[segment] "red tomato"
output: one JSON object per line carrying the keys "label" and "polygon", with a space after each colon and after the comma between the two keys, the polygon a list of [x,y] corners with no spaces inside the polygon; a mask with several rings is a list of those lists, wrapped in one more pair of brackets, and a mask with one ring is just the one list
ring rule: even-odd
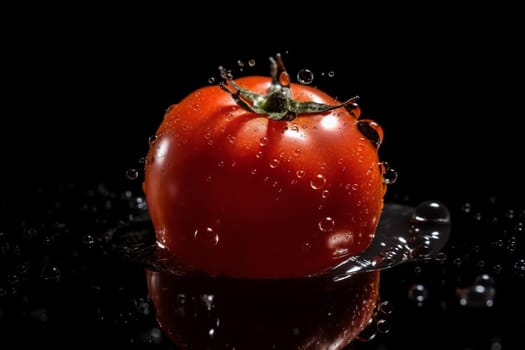
{"label": "red tomato", "polygon": [[382,210],[385,187],[377,150],[382,134],[374,123],[358,121],[358,106],[352,103],[349,109],[325,93],[313,87],[290,83],[280,60],[278,70],[274,62],[273,78],[256,76],[242,77],[223,86],[208,86],[195,91],[168,110],[150,147],[145,168],[144,192],[159,244],[172,252],[184,265],[215,275],[261,278],[299,277],[318,274],[363,251],[371,242]]}

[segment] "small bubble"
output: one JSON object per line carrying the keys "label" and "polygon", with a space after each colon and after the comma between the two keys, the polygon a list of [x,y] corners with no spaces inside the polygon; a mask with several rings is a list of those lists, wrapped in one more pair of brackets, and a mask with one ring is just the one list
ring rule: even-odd
{"label": "small bubble", "polygon": [[136,180],[138,178],[139,174],[139,172],[135,169],[131,168],[126,170],[126,177],[130,180]]}
{"label": "small bubble", "polygon": [[251,174],[254,175],[258,174],[257,173],[257,169],[255,168],[251,170]]}
{"label": "small bubble", "polygon": [[158,137],[157,135],[153,135],[148,138],[148,142],[151,146],[152,145],[157,141]]}
{"label": "small bubble", "polygon": [[331,70],[331,71],[328,72],[328,76],[331,78],[335,76],[335,72]]}
{"label": "small bubble", "polygon": [[277,159],[272,159],[269,164],[270,168],[277,168],[279,165],[279,160]]}
{"label": "small bubble", "polygon": [[305,173],[305,171],[303,170],[297,170],[296,173],[297,178],[301,178],[304,177]]}
{"label": "small bubble", "polygon": [[301,150],[300,148],[296,148],[294,151],[294,153],[297,157],[298,156],[301,154]]}
{"label": "small bubble", "polygon": [[60,278],[60,271],[58,267],[56,266],[46,264],[43,268],[41,274],[41,278],[45,281],[59,282]]}
{"label": "small bubble", "polygon": [[93,236],[88,234],[88,235],[83,236],[82,242],[86,247],[91,248],[94,246],[95,242],[95,238]]}
{"label": "small bubble", "polygon": [[258,151],[256,154],[256,158],[261,158],[263,156],[263,152],[262,151]]}
{"label": "small bubble", "polygon": [[195,240],[196,240],[205,244],[209,246],[214,246],[218,245],[219,239],[219,235],[215,232],[213,228],[209,227],[205,227],[205,228],[195,230],[194,235]]}
{"label": "small bubble", "polygon": [[214,84],[216,81],[215,77],[211,77],[208,79],[208,83],[210,84]]}
{"label": "small bubble", "polygon": [[392,303],[388,301],[383,301],[379,306],[379,311],[384,314],[388,315],[392,313],[393,309]]}
{"label": "small bubble", "polygon": [[525,275],[525,259],[518,259],[514,264],[514,270],[521,276]]}
{"label": "small bubble", "polygon": [[260,139],[260,143],[259,143],[261,147],[263,147],[267,146],[269,141],[268,137],[264,137]]}
{"label": "small bubble", "polygon": [[224,161],[219,161],[218,164],[219,167],[224,167],[225,163]]}
{"label": "small bubble", "polygon": [[477,308],[486,307],[492,307],[494,304],[494,299],[496,291],[495,286],[495,281],[488,274],[484,274],[476,278],[473,285],[469,287],[463,288],[457,288],[456,293],[458,296],[460,305],[465,306]]}
{"label": "small bubble", "polygon": [[242,60],[238,59],[240,60],[237,60],[237,65],[242,68],[243,66],[244,68],[245,64]]}
{"label": "small bubble", "polygon": [[140,157],[138,160],[139,164],[144,164],[146,160],[146,158],[144,157]]}
{"label": "small bubble", "polygon": [[389,332],[391,329],[391,325],[387,320],[383,319],[379,319],[376,324],[378,332],[381,333],[385,334]]}
{"label": "small bubble", "polygon": [[325,177],[321,174],[317,174],[310,182],[310,185],[312,189],[317,190],[324,188],[327,182]]}
{"label": "small bubble", "polygon": [[312,83],[314,79],[314,73],[307,69],[302,69],[298,71],[297,75],[297,79],[300,84],[302,84],[307,85]]}
{"label": "small bubble", "polygon": [[357,121],[357,126],[361,133],[377,148],[381,145],[384,135],[382,127],[375,121],[367,119]]}
{"label": "small bubble", "polygon": [[335,222],[333,218],[329,217],[325,217],[318,222],[318,226],[321,231],[326,232],[332,232],[335,226]]}
{"label": "small bubble", "polygon": [[425,301],[426,301],[428,297],[428,293],[427,289],[424,285],[420,284],[414,284],[409,288],[408,295],[409,300],[416,302],[418,306],[422,306]]}
{"label": "small bubble", "polygon": [[321,197],[324,199],[328,198],[330,193],[328,190],[323,190]]}
{"label": "small bubble", "polygon": [[254,59],[251,59],[248,61],[248,65],[251,67],[255,66],[256,62]]}

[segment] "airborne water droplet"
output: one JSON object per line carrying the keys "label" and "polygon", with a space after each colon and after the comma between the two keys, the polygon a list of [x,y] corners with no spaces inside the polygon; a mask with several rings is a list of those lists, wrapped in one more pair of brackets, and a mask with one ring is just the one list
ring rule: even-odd
{"label": "airborne water droplet", "polygon": [[298,82],[302,84],[307,85],[312,83],[314,79],[314,74],[308,69],[300,69],[297,74],[297,78]]}
{"label": "airborne water droplet", "polygon": [[126,171],[126,177],[130,180],[136,180],[138,178],[139,174],[137,170],[132,168],[127,170]]}
{"label": "airborne water droplet", "polygon": [[408,293],[408,298],[413,301],[417,303],[418,306],[422,306],[425,301],[426,301],[428,297],[428,293],[427,289],[424,285],[420,284],[414,284],[409,288]]}

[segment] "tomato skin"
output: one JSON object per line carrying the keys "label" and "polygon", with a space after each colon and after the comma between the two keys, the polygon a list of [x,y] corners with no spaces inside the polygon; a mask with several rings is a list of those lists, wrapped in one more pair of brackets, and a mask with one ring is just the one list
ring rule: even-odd
{"label": "tomato skin", "polygon": [[[302,277],[319,273],[366,249],[372,240],[383,205],[384,186],[376,147],[358,130],[356,118],[343,107],[317,114],[299,115],[292,121],[276,121],[243,109],[226,93],[217,86],[208,86],[195,91],[168,110],[150,147],[146,162],[144,188],[149,210],[159,243],[174,254],[187,266],[216,275],[257,278]],[[333,105],[340,103],[316,88],[291,84],[292,98],[299,101],[311,101]],[[255,93],[266,93],[272,80],[265,77],[245,77],[235,80],[238,85]]]}

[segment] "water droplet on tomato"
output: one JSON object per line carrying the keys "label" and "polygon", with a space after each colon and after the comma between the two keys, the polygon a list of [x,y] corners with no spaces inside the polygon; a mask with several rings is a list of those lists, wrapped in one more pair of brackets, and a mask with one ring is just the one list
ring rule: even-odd
{"label": "water droplet on tomato", "polygon": [[375,121],[367,119],[357,122],[357,126],[361,133],[377,148],[381,145],[384,136],[382,127]]}
{"label": "water droplet on tomato", "polygon": [[321,231],[326,232],[332,232],[335,227],[335,221],[333,218],[329,217],[324,217],[318,222],[318,226]]}
{"label": "water droplet on tomato", "polygon": [[214,230],[212,227],[207,227],[203,228],[200,228],[196,230],[195,229],[194,236],[195,240],[199,242],[208,246],[214,246],[218,245],[219,240],[219,236]]}
{"label": "water droplet on tomato", "polygon": [[297,178],[299,178],[299,179],[303,177],[304,177],[305,173],[305,171],[303,170],[297,170],[296,173]]}
{"label": "water droplet on tomato", "polygon": [[321,189],[325,187],[327,181],[325,177],[321,174],[318,174],[310,181],[310,185],[312,189],[317,190]]}
{"label": "water droplet on tomato", "polygon": [[257,169],[255,168],[251,170],[251,174],[254,175],[258,174],[257,173]]}
{"label": "water droplet on tomato", "polygon": [[329,190],[323,190],[321,197],[324,199],[328,198],[330,194]]}
{"label": "water droplet on tomato", "polygon": [[268,137],[264,137],[260,139],[260,146],[262,147],[266,147],[264,146],[268,145],[269,140]]}
{"label": "water droplet on tomato", "polygon": [[158,137],[157,135],[153,135],[149,137],[148,140],[149,145],[152,145],[157,141]]}
{"label": "water droplet on tomato", "polygon": [[139,172],[135,169],[131,168],[127,170],[126,171],[126,177],[130,180],[136,180],[138,178],[139,174]]}
{"label": "water droplet on tomato", "polygon": [[279,160],[274,158],[274,159],[271,160],[269,164],[270,168],[277,168],[279,165]]}
{"label": "water droplet on tomato", "polygon": [[297,79],[300,84],[302,84],[307,85],[312,83],[314,79],[314,75],[313,72],[308,69],[302,69],[298,71],[297,75]]}
{"label": "water droplet on tomato", "polygon": [[258,151],[256,154],[256,158],[261,158],[263,156],[263,152],[262,151]]}
{"label": "water droplet on tomato", "polygon": [[398,173],[395,169],[391,168],[388,162],[381,162],[380,164],[379,162],[380,169],[383,179],[383,183],[387,185],[390,185],[396,182],[398,177]]}
{"label": "water droplet on tomato", "polygon": [[294,153],[297,157],[298,156],[301,154],[301,150],[300,148],[296,148],[294,151]]}

